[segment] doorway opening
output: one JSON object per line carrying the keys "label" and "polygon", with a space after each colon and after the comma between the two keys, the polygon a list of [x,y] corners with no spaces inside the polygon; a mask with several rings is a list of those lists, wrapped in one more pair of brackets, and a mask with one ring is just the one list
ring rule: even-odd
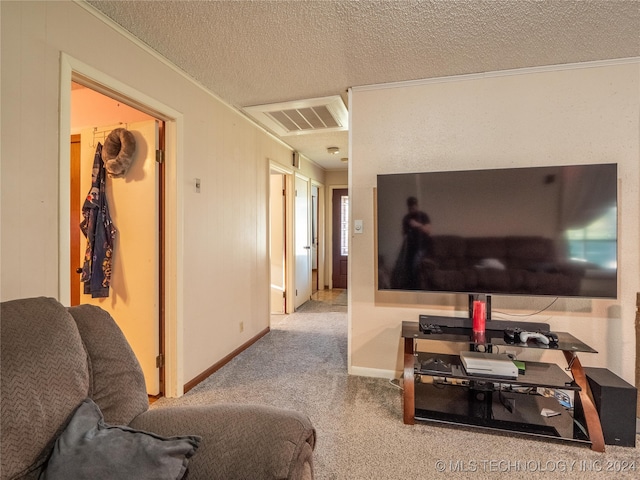
{"label": "doorway opening", "polygon": [[180,293],[183,288],[183,265],[178,260],[183,248],[183,241],[181,234],[185,214],[177,208],[182,194],[179,188],[183,181],[183,173],[180,167],[181,152],[179,142],[183,128],[183,114],[169,106],[73,57],[63,52],[60,56],[59,124],[60,144],[58,161],[59,171],[59,219],[58,255],[61,263],[58,272],[58,299],[65,305],[70,305],[70,230],[71,216],[69,205],[71,192],[69,174],[70,170],[71,104],[71,84],[75,82],[108,96],[164,122],[164,131],[159,132],[165,139],[163,179],[165,197],[163,202],[164,216],[160,219],[163,233],[163,250],[160,261],[165,273],[161,276],[163,299],[159,304],[160,313],[164,327],[160,331],[164,353],[162,371],[164,395],[168,397],[180,397],[184,392],[183,376],[184,354],[180,331],[183,327],[183,307],[180,300]]}
{"label": "doorway opening", "polygon": [[[120,98],[116,99],[83,84],[81,79],[73,79],[71,92],[70,124],[71,128],[70,163],[70,203],[69,280],[70,304],[95,304],[111,314],[130,344],[142,368],[149,396],[157,397],[165,393],[165,379],[164,264],[164,229],[165,205],[164,184],[165,180],[164,163],[155,161],[161,159],[165,140],[163,121],[129,105]],[[87,241],[80,228],[84,200],[91,188],[94,157],[110,132],[117,128],[124,128],[134,135],[136,146],[131,166],[123,178],[106,178],[106,196],[112,220],[117,230],[111,266],[111,283],[108,297],[97,298],[85,293],[80,279]]]}

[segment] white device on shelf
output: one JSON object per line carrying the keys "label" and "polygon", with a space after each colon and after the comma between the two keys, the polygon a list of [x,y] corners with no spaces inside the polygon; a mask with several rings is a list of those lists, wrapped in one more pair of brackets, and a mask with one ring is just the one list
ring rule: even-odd
{"label": "white device on shelf", "polygon": [[518,369],[511,359],[505,355],[492,354],[488,353],[471,351],[461,351],[460,357],[465,370],[468,375],[475,375],[491,377],[498,377],[508,379],[517,379],[518,375]]}

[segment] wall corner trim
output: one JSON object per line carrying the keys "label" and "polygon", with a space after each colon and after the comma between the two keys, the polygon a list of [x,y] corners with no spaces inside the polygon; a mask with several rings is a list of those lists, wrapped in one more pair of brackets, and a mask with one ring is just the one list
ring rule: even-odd
{"label": "wall corner trim", "polygon": [[627,58],[612,59],[575,63],[540,66],[515,69],[492,71],[430,78],[359,86],[350,87],[351,92],[358,92],[396,88],[400,88],[433,84],[455,82],[481,79],[540,73],[569,70],[604,67],[629,64],[638,64],[640,67],[640,57],[625,57]]}

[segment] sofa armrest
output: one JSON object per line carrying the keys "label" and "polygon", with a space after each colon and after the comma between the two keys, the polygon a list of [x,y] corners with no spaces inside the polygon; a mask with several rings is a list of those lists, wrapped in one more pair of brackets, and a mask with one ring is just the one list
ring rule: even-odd
{"label": "sofa armrest", "polygon": [[313,476],[313,463],[312,454],[315,443],[315,430],[306,416],[297,412],[261,405],[243,405],[217,404],[196,406],[161,407],[151,409],[141,414],[130,423],[131,427],[165,436],[186,435],[197,435],[203,437],[200,446],[189,464],[188,480],[280,479],[311,480]]}

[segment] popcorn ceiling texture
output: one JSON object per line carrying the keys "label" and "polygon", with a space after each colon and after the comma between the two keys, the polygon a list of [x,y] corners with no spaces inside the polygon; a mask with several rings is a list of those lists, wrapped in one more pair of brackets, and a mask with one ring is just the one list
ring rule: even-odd
{"label": "popcorn ceiling texture", "polygon": [[[636,0],[606,1],[527,1],[482,1],[478,0],[444,1],[409,0],[337,1],[112,1],[88,0],[89,4],[101,11],[231,105],[241,107],[340,94],[345,96],[348,87],[466,74],[640,56],[640,2]],[[314,137],[325,151],[331,139]]]}
{"label": "popcorn ceiling texture", "polygon": [[221,97],[237,107],[338,94],[353,86],[536,66],[560,64],[636,56],[640,54],[640,3],[636,1],[552,1],[548,2],[428,1],[178,1],[95,1],[89,2]]}

